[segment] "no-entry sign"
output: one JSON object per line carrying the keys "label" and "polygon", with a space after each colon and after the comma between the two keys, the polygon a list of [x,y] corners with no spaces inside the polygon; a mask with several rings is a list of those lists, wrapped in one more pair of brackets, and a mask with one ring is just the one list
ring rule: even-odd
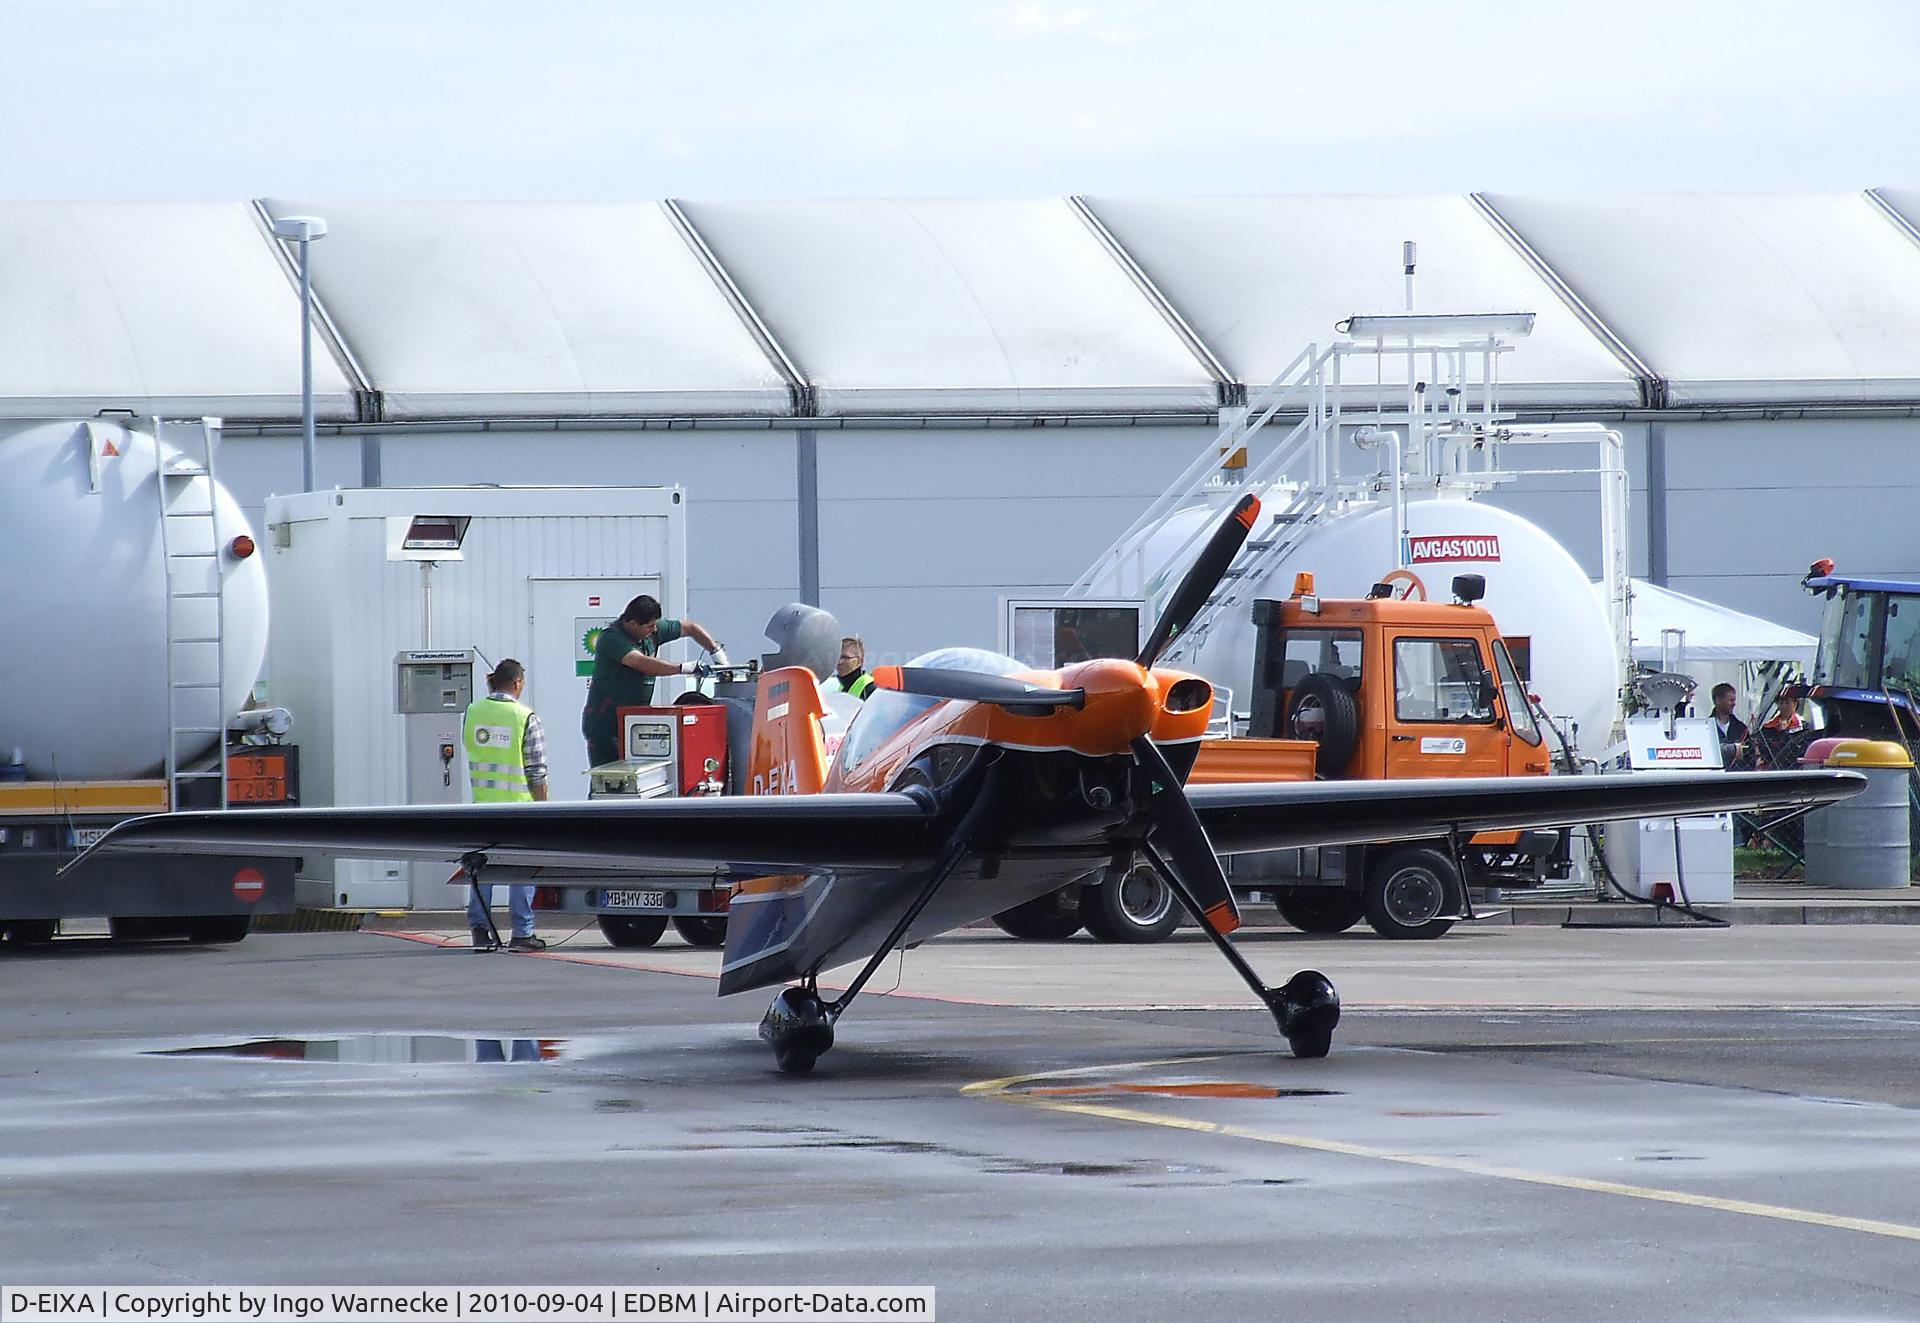
{"label": "no-entry sign", "polygon": [[265,877],[257,870],[252,868],[243,868],[234,875],[231,886],[234,896],[242,902],[251,904],[260,900],[264,895],[266,887]]}

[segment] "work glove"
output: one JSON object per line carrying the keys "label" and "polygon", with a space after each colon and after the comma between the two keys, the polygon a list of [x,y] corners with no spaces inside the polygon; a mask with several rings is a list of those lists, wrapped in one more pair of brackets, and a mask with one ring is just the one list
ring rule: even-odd
{"label": "work glove", "polygon": [[723,668],[731,666],[723,644],[717,644],[709,653],[711,664],[717,668]]}
{"label": "work glove", "polygon": [[713,667],[706,661],[691,661],[681,663],[679,669],[680,674],[693,676],[704,679],[712,675]]}

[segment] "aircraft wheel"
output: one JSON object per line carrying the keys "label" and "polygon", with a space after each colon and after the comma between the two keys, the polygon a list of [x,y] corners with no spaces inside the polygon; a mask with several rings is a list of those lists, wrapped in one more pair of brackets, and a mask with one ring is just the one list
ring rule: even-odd
{"label": "aircraft wheel", "polygon": [[1340,1010],[1338,994],[1330,980],[1316,970],[1300,971],[1280,989],[1275,1017],[1296,1058],[1315,1059],[1325,1057],[1330,1049],[1333,1032],[1338,1023]]}
{"label": "aircraft wheel", "polygon": [[1058,941],[1068,939],[1081,929],[1082,921],[1079,902],[1070,889],[1062,889],[994,915],[992,920],[1001,930],[1014,937],[1029,940]]}
{"label": "aircraft wheel", "polygon": [[197,944],[226,944],[237,943],[246,937],[250,929],[251,914],[203,916],[189,918],[183,922],[184,931],[188,941]]}
{"label": "aircraft wheel", "polygon": [[597,919],[601,931],[611,945],[620,948],[641,948],[653,946],[665,932],[668,921],[666,917],[656,915],[632,916],[602,915]]}
{"label": "aircraft wheel", "polygon": [[819,1055],[798,1046],[784,1045],[775,1047],[776,1068],[783,1074],[802,1074],[811,1073]]}
{"label": "aircraft wheel", "polygon": [[1435,939],[1451,929],[1457,899],[1461,882],[1450,860],[1437,850],[1412,845],[1385,852],[1369,865],[1364,893],[1365,915],[1370,926],[1381,936],[1398,939]]}
{"label": "aircraft wheel", "polygon": [[1339,887],[1317,886],[1287,886],[1275,891],[1275,905],[1282,918],[1293,927],[1304,932],[1318,934],[1336,934],[1348,930],[1363,917],[1365,904],[1362,893]]}
{"label": "aircraft wheel", "polygon": [[787,987],[775,997],[760,1025],[759,1036],[774,1048],[776,1067],[785,1074],[805,1074],[811,1071],[819,1056],[831,1048],[834,1040],[833,1022],[819,998],[803,988]]}
{"label": "aircraft wheel", "polygon": [[708,949],[719,948],[724,944],[726,935],[726,919],[718,917],[685,917],[675,916],[671,921],[676,932],[690,945]]}
{"label": "aircraft wheel", "polygon": [[12,945],[25,947],[49,945],[53,940],[57,930],[57,920],[49,919],[13,920],[6,924],[7,939]]}
{"label": "aircraft wheel", "polygon": [[1173,891],[1152,867],[1138,864],[1117,881],[1110,880],[1082,888],[1078,915],[1089,933],[1104,943],[1146,944],[1164,941],[1180,924],[1181,910]]}

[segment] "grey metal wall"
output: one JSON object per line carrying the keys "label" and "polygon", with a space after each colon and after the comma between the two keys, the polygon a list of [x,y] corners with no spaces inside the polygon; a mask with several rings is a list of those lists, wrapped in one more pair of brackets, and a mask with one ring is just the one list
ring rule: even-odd
{"label": "grey metal wall", "polygon": [[[819,602],[868,639],[874,662],[895,661],[944,643],[995,644],[1000,597],[1059,592],[1173,478],[1211,434],[1210,427],[977,427],[816,431]],[[1620,422],[1632,486],[1629,540],[1632,573],[1651,578],[1663,562],[1669,586],[1799,628],[1815,629],[1819,612],[1797,583],[1813,558],[1833,555],[1846,571],[1920,577],[1920,536],[1913,513],[1920,498],[1920,419],[1831,419],[1663,423],[1665,508],[1648,486],[1649,423]],[[382,486],[416,486],[492,482],[683,485],[689,495],[690,601],[683,607],[739,651],[757,652],[766,617],[802,592],[797,440],[792,430],[596,430],[386,433],[377,439]],[[1486,498],[1545,527],[1595,576],[1599,570],[1598,504],[1594,479],[1578,474],[1531,477]],[[223,448],[220,471],[256,519],[268,491],[292,491],[300,480],[297,438],[236,435]],[[320,440],[322,485],[358,485],[362,451],[358,435]],[[1553,467],[1591,467],[1591,450],[1529,456]]]}

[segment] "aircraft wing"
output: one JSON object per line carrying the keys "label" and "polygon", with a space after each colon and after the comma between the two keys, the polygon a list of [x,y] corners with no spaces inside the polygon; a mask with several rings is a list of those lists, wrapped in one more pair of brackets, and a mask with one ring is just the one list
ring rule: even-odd
{"label": "aircraft wing", "polygon": [[929,866],[940,857],[948,827],[920,800],[901,794],[818,795],[658,799],[633,802],[537,803],[238,810],[160,814],[124,821],[68,866],[76,867],[98,853],[250,854],[284,858],[311,855],[456,862],[467,852],[484,851],[490,863],[573,870],[701,875],[721,871],[787,871],[799,866],[827,869],[911,869]]}
{"label": "aircraft wing", "polygon": [[1763,807],[1813,807],[1858,793],[1867,783],[1857,773],[1824,771],[1750,773],[1714,772],[1542,777],[1222,784],[1188,787],[1186,793],[1218,855],[1277,849],[1445,836],[1450,826],[1468,832],[1562,826],[1635,818],[1666,818]]}

